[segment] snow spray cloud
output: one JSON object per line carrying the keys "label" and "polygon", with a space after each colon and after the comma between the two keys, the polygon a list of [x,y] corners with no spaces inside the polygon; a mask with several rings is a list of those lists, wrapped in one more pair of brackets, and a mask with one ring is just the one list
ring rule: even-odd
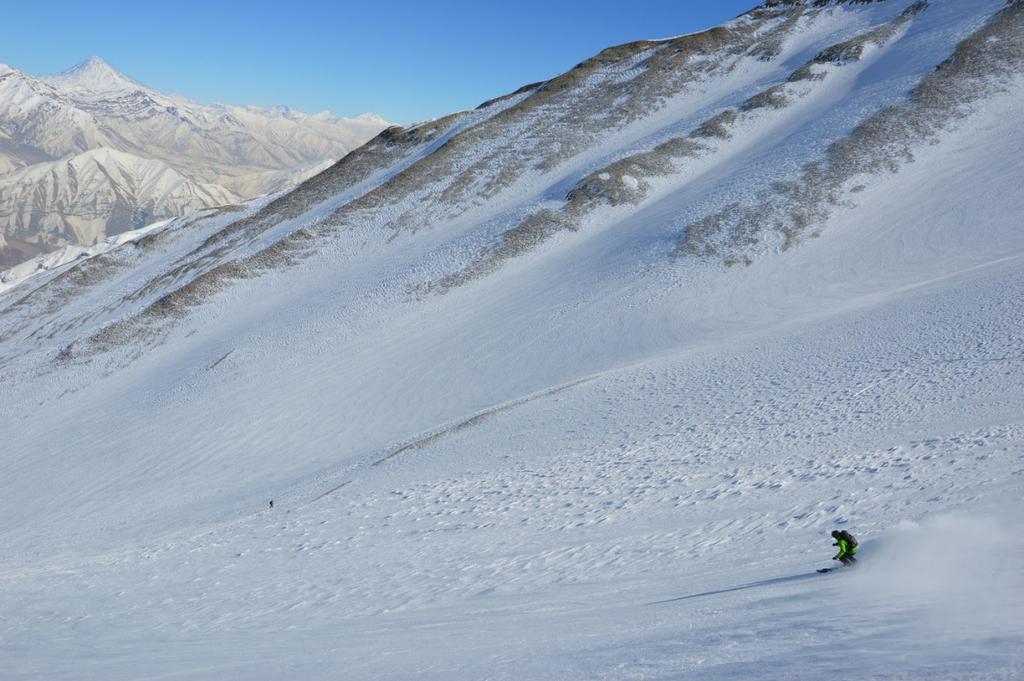
{"label": "snow spray cloud", "polygon": [[906,620],[937,640],[979,640],[991,637],[1024,636],[1020,615],[1024,599],[1024,542],[993,519],[950,516],[936,517],[921,524],[905,520],[883,538],[868,545],[861,561],[865,569],[859,570],[854,581],[859,594],[868,599],[879,599],[879,606],[893,612],[895,618],[909,615]]}

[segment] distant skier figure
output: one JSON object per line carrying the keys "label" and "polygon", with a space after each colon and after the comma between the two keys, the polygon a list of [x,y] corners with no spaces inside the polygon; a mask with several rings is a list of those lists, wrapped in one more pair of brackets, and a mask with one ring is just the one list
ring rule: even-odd
{"label": "distant skier figure", "polygon": [[859,550],[857,539],[852,534],[845,530],[835,530],[830,534],[836,541],[833,545],[839,547],[839,551],[833,558],[833,560],[838,560],[845,566],[851,566],[857,563],[855,555]]}
{"label": "distant skier figure", "polygon": [[269,502],[269,508],[272,509],[274,508],[274,502],[275,501],[271,500]]}

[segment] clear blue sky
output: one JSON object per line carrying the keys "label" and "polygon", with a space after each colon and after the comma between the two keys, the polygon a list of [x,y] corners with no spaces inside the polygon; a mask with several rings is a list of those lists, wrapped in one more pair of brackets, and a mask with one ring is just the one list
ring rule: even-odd
{"label": "clear blue sky", "polygon": [[638,39],[666,37],[699,30],[723,22],[758,4],[760,0],[644,0],[612,2],[565,0],[395,2],[251,1],[244,3],[184,0],[177,2],[51,0],[47,2],[13,1],[3,3],[0,61],[33,74],[57,73],[95,54],[135,79],[161,90],[185,95],[200,101],[266,105],[283,104],[310,111],[329,109],[340,116],[374,111],[395,122],[408,123],[475,106],[480,102],[564,71],[607,46]]}

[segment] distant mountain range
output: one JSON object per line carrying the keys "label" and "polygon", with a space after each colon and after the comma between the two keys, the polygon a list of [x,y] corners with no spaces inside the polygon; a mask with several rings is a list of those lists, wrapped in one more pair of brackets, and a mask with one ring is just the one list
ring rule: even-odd
{"label": "distant mountain range", "polygon": [[0,266],[14,264],[40,253],[68,244],[88,245],[114,234],[198,209],[227,204],[283,189],[321,170],[390,125],[375,113],[340,119],[328,113],[309,114],[284,107],[268,108],[201,104],[180,96],[163,94],[124,75],[96,56],[59,75],[35,77],[0,63]]}

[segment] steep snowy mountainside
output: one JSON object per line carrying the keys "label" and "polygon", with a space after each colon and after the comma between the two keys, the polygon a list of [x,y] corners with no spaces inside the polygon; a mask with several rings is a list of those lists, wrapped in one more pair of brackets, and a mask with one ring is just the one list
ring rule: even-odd
{"label": "steep snowy mountainside", "polygon": [[884,2],[854,9],[835,4],[760,8],[719,29],[667,41],[638,43],[613,48],[546,83],[535,85],[478,109],[403,131],[390,130],[252,218],[227,227],[164,275],[129,300],[105,326],[93,326],[68,342],[61,356],[82,356],[155,333],[231,282],[311,257],[344,262],[414,244],[426,254],[388,286],[391,296],[449,290],[487,274],[561,233],[585,233],[614,224],[639,207],[662,205],[672,214],[656,222],[660,240],[676,242],[665,266],[681,256],[734,264],[796,243],[819,232],[834,207],[855,198],[878,174],[897,169],[974,103],[981,101],[1020,66],[1019,5],[904,2]]}
{"label": "steep snowy mountainside", "polygon": [[[130,241],[134,241],[163,228],[174,221],[168,220],[150,224],[143,227],[117,234],[91,246],[67,246],[52,252],[40,255],[0,273],[0,293],[18,285],[24,280],[43,272],[62,268],[73,261],[83,258],[90,258],[116,248]],[[205,211],[197,211],[200,215]]]}
{"label": "steep snowy mountainside", "polygon": [[[162,163],[194,185],[218,185],[213,195],[245,198],[287,189],[289,179],[303,179],[327,161],[335,161],[389,125],[373,113],[345,119],[325,113],[309,114],[284,107],[270,108],[208,105],[153,90],[124,75],[99,58],[95,57],[59,75],[37,78],[5,66],[0,71],[0,185],[12,180],[10,172],[53,162],[65,162],[86,152],[107,149]],[[9,236],[50,246],[68,243],[92,244],[92,238],[134,227],[103,201],[82,215],[82,205],[42,199],[49,193],[41,189],[29,200],[16,190],[9,190],[0,206],[0,228]],[[84,219],[95,225],[110,224],[110,230],[87,234],[88,241],[69,241],[75,221]],[[148,194],[131,210],[145,211],[162,198]],[[74,193],[73,180],[57,173],[53,181],[64,183],[62,191]],[[202,196],[202,207],[214,206],[212,195]],[[109,185],[104,194],[118,191]]]}
{"label": "steep snowy mountainside", "polygon": [[234,204],[239,198],[219,186],[194,182],[187,179],[161,161],[142,158],[100,147],[63,160],[36,164],[0,178],[0,223],[13,233],[46,235],[46,241],[93,245],[104,236],[142,227],[156,221],[194,212],[206,207]]}
{"label": "steep snowy mountainside", "polygon": [[[876,2],[770,2],[708,33],[614,47],[553,79],[437,120],[382,133],[290,192],[196,214],[21,269],[0,294],[0,421],[7,425],[0,457],[0,577],[7,606],[0,611],[0,650],[13,678],[450,679],[904,679],[1005,681],[1021,675],[1024,543],[1013,529],[1024,499],[1024,193],[1024,131],[1024,1],[883,0]],[[817,574],[833,554],[828,531],[847,527],[862,540],[859,572]]]}

